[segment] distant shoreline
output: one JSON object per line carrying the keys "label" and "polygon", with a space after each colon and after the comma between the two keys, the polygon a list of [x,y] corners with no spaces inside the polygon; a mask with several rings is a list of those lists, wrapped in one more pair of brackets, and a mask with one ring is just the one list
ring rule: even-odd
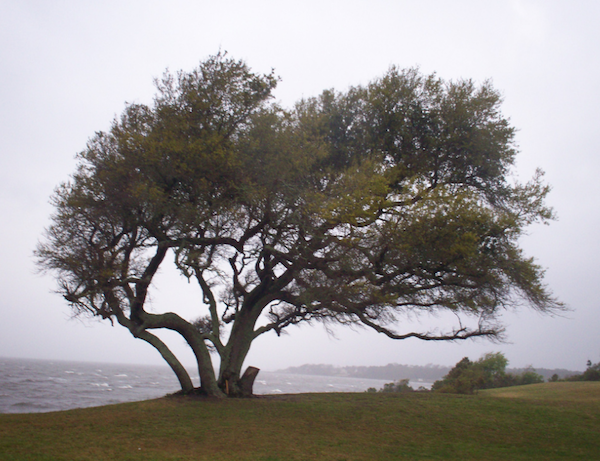
{"label": "distant shoreline", "polygon": [[[283,373],[318,376],[345,377],[386,380],[396,381],[402,379],[409,379],[413,381],[423,380],[432,382],[441,379],[450,371],[452,367],[428,364],[424,366],[414,365],[406,365],[391,363],[384,366],[346,366],[340,367],[327,364],[307,364],[295,367],[289,367],[275,372],[279,373]],[[564,369],[556,369],[534,368],[535,372],[543,376],[546,381],[555,374],[561,379],[581,372]],[[526,370],[525,368],[507,368],[507,373],[518,374]]]}
{"label": "distant shoreline", "polygon": [[[402,379],[409,379],[413,381],[423,380],[432,382],[441,379],[449,372],[452,367],[448,366],[430,364],[424,365],[406,365],[394,363],[381,366],[339,366],[328,364],[306,364],[288,367],[284,369],[261,369],[262,372],[307,375],[314,376],[344,377],[395,381]],[[110,366],[155,367],[170,370],[166,363],[138,363],[99,361],[95,360],[91,361],[63,359],[0,356],[0,360],[18,360],[69,363],[76,363],[88,365]],[[560,379],[583,372],[579,370],[537,368],[533,367],[536,373],[540,374],[547,380],[556,373]],[[508,373],[518,374],[526,370],[526,368],[506,368]],[[194,368],[195,364],[185,364],[186,368]]]}

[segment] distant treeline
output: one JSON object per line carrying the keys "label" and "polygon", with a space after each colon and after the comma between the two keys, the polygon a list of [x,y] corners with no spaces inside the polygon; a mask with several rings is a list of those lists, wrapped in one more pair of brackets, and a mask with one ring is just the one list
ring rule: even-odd
{"label": "distant treeline", "polygon": [[450,367],[435,365],[418,366],[412,365],[390,364],[383,366],[351,366],[341,367],[323,364],[306,364],[296,367],[290,367],[279,371],[283,373],[310,375],[331,376],[389,380],[409,379],[413,380],[420,379],[428,381],[433,381],[439,379],[448,373]]}
{"label": "distant treeline", "polygon": [[507,373],[518,375],[526,372],[529,370],[533,370],[538,374],[544,377],[546,381],[550,380],[555,374],[559,379],[563,379],[575,375],[582,373],[578,371],[569,370],[565,369],[556,369],[534,368],[507,368]]}
{"label": "distant treeline", "polygon": [[[430,364],[423,366],[412,365],[390,364],[383,366],[352,366],[340,367],[332,365],[322,364],[307,364],[296,367],[289,367],[278,372],[285,373],[307,375],[346,377],[388,380],[393,380],[395,381],[403,379],[428,381],[431,382],[442,379],[451,369],[451,367]],[[547,380],[556,374],[560,379],[578,373],[574,371],[563,369],[546,369],[543,368],[534,370]],[[514,374],[519,374],[529,369],[511,368],[506,371]]]}

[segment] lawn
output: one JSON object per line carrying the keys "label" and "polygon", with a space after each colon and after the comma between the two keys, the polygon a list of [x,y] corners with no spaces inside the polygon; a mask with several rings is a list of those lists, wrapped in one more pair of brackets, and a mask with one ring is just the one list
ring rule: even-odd
{"label": "lawn", "polygon": [[551,383],[487,391],[471,396],[425,393],[393,394],[303,394],[220,401],[194,398],[165,398],[141,402],[41,414],[0,414],[0,460],[337,460],[536,460],[575,459],[588,460],[600,458],[600,383],[569,383]]}

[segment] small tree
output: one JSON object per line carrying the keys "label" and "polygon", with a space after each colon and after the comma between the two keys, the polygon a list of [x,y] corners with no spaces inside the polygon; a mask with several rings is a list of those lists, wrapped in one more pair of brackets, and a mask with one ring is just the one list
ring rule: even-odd
{"label": "small tree", "polygon": [[481,388],[485,379],[483,371],[481,367],[476,367],[467,357],[463,357],[455,366],[442,380],[435,381],[432,387],[432,391],[436,391],[446,393],[471,394],[477,389]]}
{"label": "small tree", "polygon": [[529,368],[517,376],[517,385],[539,384],[544,382],[544,377],[541,375],[535,372],[535,369]]}
{"label": "small tree", "polygon": [[587,366],[586,370],[583,373],[574,375],[568,377],[564,379],[567,381],[600,381],[600,362],[593,364],[589,359],[586,364]]}
{"label": "small tree", "polygon": [[[410,70],[390,69],[382,78],[343,93],[325,91],[321,96],[303,100],[287,112],[269,101],[277,80],[273,75],[254,74],[245,64],[220,54],[209,58],[190,73],[167,74],[157,82],[158,93],[152,105],[130,104],[107,132],[97,133],[79,155],[79,165],[71,180],[60,186],[52,199],[56,212],[36,253],[40,267],[55,274],[60,291],[76,312],[115,321],[157,349],[176,374],[184,392],[193,390],[188,372],[153,331],[167,329],[180,333],[195,355],[203,392],[214,396],[251,394],[256,368],[242,376],[242,367],[253,340],[268,332],[280,333],[291,325],[314,321],[362,325],[395,339],[462,340],[475,337],[502,338],[503,329],[496,321],[501,310],[524,301],[542,313],[563,309],[542,284],[543,271],[518,248],[518,239],[528,224],[553,218],[543,201],[548,191],[539,173],[527,184],[518,184],[508,178],[515,154],[513,129],[499,111],[500,96],[487,82],[479,87],[470,81],[448,82]],[[175,312],[159,314],[146,310],[146,300],[156,274],[168,259],[201,290],[196,318],[184,318]],[[398,331],[405,314],[453,312],[459,320],[454,327],[428,331]],[[221,366],[216,376],[210,352],[218,354]]]}
{"label": "small tree", "polygon": [[593,364],[589,359],[587,363],[587,368],[583,374],[583,380],[586,381],[600,381],[600,362]]}
{"label": "small tree", "polygon": [[398,393],[413,392],[414,390],[409,383],[409,379],[402,379],[395,382],[388,383],[384,384],[383,388],[381,388],[379,392],[386,393]]}

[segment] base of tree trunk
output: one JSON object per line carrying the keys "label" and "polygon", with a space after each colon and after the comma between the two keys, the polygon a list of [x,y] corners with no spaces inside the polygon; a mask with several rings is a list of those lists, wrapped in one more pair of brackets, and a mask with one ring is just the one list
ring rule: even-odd
{"label": "base of tree trunk", "polygon": [[242,396],[253,396],[253,385],[256,378],[260,370],[257,367],[249,366],[245,371],[239,382],[239,386]]}

